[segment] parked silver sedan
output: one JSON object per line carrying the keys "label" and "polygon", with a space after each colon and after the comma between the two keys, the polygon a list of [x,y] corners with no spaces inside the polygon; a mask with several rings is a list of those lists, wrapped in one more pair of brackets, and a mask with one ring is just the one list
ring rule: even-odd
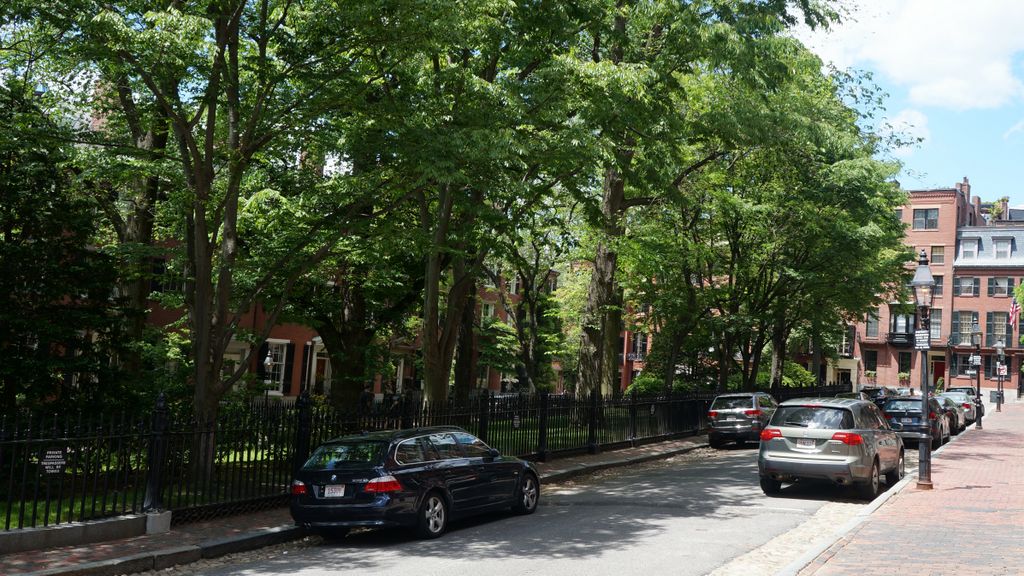
{"label": "parked silver sedan", "polygon": [[880,491],[880,476],[884,474],[887,484],[893,485],[905,475],[904,445],[901,438],[889,425],[874,402],[855,399],[829,398],[803,398],[786,401],[780,404],[768,426],[762,431],[758,462],[761,488],[769,496],[781,490],[781,482],[792,482],[804,479],[825,479],[842,486],[857,485],[864,498],[873,499]]}

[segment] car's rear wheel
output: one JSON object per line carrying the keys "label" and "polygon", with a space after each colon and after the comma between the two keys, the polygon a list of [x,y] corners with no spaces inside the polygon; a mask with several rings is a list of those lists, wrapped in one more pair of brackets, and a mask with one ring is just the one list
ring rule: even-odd
{"label": "car's rear wheel", "polygon": [[898,461],[895,468],[891,471],[886,473],[886,477],[885,477],[887,485],[892,486],[899,482],[905,475],[905,461],[904,452],[901,451],[898,458]]}
{"label": "car's rear wheel", "polygon": [[781,488],[781,482],[768,476],[760,476],[760,485],[765,495],[774,495],[780,492]]}
{"label": "car's rear wheel", "polygon": [[427,494],[418,512],[417,535],[422,538],[431,539],[436,538],[442,535],[447,527],[448,519],[448,507],[447,502],[443,496],[438,492],[434,491]]}
{"label": "car's rear wheel", "polygon": [[531,514],[536,511],[539,502],[540,492],[539,483],[536,478],[532,473],[526,473],[522,476],[513,509],[517,514]]}
{"label": "car's rear wheel", "polygon": [[878,461],[876,459],[872,465],[871,471],[868,480],[860,485],[861,496],[865,499],[872,500],[878,495],[880,488],[880,478]]}
{"label": "car's rear wheel", "polygon": [[709,438],[709,446],[716,449],[721,448],[724,444],[724,443],[721,439],[715,438]]}

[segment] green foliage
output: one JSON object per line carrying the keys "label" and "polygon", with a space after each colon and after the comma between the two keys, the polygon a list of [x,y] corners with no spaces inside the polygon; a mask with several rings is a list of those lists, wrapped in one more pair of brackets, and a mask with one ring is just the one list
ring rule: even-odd
{"label": "green foliage", "polygon": [[480,366],[487,366],[502,372],[514,372],[518,361],[519,347],[519,342],[514,329],[510,326],[496,317],[484,319],[478,330],[479,355],[478,362]]}
{"label": "green foliage", "polygon": [[640,395],[650,395],[663,394],[665,391],[665,384],[663,380],[652,374],[640,373],[625,391],[625,394],[631,394],[635,392]]}

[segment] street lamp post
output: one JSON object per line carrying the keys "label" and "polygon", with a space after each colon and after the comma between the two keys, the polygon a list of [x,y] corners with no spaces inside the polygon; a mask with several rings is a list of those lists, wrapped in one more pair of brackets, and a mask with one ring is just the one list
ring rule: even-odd
{"label": "street lamp post", "polygon": [[1003,391],[1003,380],[1002,369],[1004,362],[1004,354],[1005,346],[1003,341],[998,341],[994,346],[997,356],[997,393],[996,408],[997,412],[1001,412],[1001,408]]}
{"label": "street lamp post", "polygon": [[975,402],[977,415],[976,424],[976,429],[979,430],[983,429],[982,419],[983,411],[983,405],[981,393],[981,372],[980,368],[981,346],[981,330],[979,323],[974,323],[972,327],[972,342],[975,347],[975,356],[979,364],[975,364],[972,359],[977,378],[976,398]]}
{"label": "street lamp post", "polygon": [[[918,312],[918,329],[915,335],[915,348],[921,356],[921,407],[922,421],[927,427],[929,410],[928,353],[930,346],[930,325],[929,314],[932,302],[933,290],[935,283],[929,267],[926,251],[922,249],[920,253],[918,265],[911,283]],[[931,442],[926,440],[923,433],[919,443],[919,470],[917,486],[920,489],[930,490],[933,486],[931,479]]]}

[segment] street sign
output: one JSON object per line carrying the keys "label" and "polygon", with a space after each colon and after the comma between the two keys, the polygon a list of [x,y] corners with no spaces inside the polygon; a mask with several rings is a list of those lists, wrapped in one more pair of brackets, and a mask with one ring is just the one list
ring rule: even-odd
{"label": "street sign", "polygon": [[930,330],[916,330],[915,333],[915,350],[930,350]]}
{"label": "street sign", "polygon": [[1004,364],[998,364],[998,375],[1001,376],[1007,376],[1007,366]]}
{"label": "street sign", "polygon": [[981,356],[979,355],[973,355],[970,357],[971,361],[971,365],[976,366],[980,366],[981,364]]}
{"label": "street sign", "polygon": [[976,370],[966,370],[964,373],[965,375],[970,376],[974,376],[978,373],[977,372]]}

